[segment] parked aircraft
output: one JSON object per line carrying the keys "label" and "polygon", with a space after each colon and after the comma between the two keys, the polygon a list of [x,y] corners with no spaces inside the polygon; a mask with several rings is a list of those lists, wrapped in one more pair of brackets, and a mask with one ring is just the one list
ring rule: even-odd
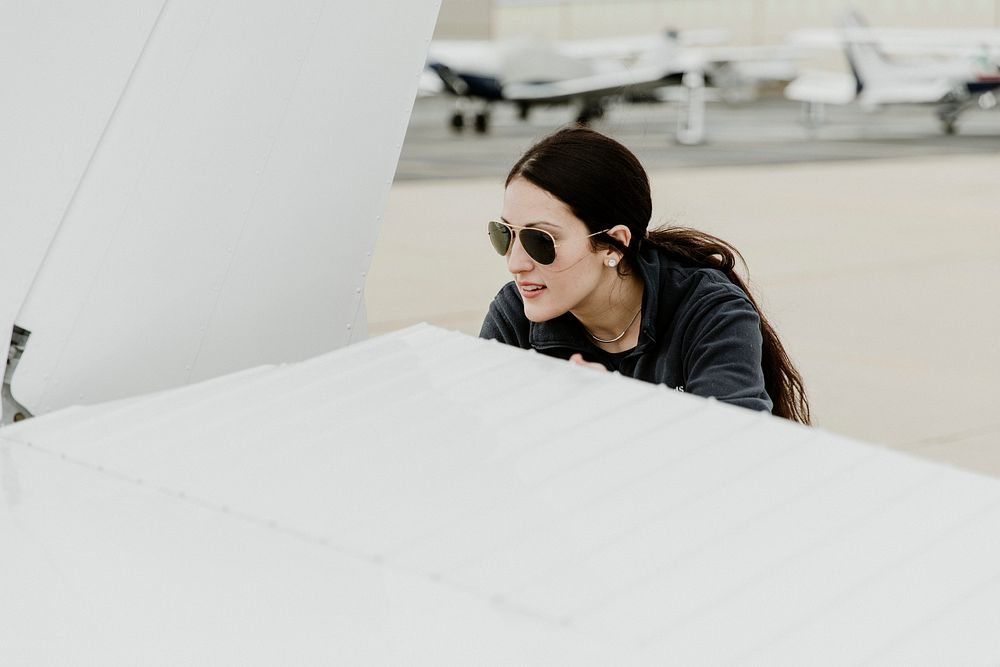
{"label": "parked aircraft", "polygon": [[466,126],[466,113],[473,108],[475,130],[483,134],[489,130],[491,107],[498,102],[516,104],[521,119],[526,119],[533,106],[555,104],[578,104],[577,122],[586,123],[603,115],[608,101],[614,98],[633,100],[654,99],[651,92],[666,85],[680,85],[685,73],[696,72],[709,82],[722,88],[724,100],[735,101],[751,97],[753,84],[764,79],[790,80],[794,75],[794,47],[728,47],[720,45],[728,38],[724,30],[681,32],[669,30],[660,35],[547,43],[525,40],[506,42],[476,41],[432,43],[427,67],[438,75],[446,92],[458,98],[449,125],[458,132]]}
{"label": "parked aircraft", "polygon": [[[945,133],[951,134],[956,131],[958,118],[963,112],[977,104],[984,109],[996,107],[995,91],[1000,87],[1000,71],[991,59],[990,39],[1000,46],[1000,31],[976,31],[967,35],[969,42],[961,44],[961,31],[889,33],[897,47],[903,46],[909,54],[922,54],[919,59],[893,59],[887,55],[880,40],[883,33],[868,28],[860,14],[852,11],[845,14],[838,39],[844,50],[852,75],[823,72],[806,73],[790,83],[785,90],[785,97],[805,103],[807,122],[813,126],[822,121],[822,105],[857,103],[865,110],[872,111],[891,105],[933,105]],[[792,43],[818,46],[830,43],[830,35],[815,30],[791,36]],[[948,57],[931,57],[941,53],[949,39]],[[984,40],[974,44],[973,39]]]}
{"label": "parked aircraft", "polygon": [[666,52],[676,49],[676,35],[664,35],[657,43],[648,39],[611,42],[548,43],[534,40],[518,40],[507,42],[473,41],[431,43],[427,67],[439,76],[446,92],[458,98],[455,109],[450,118],[451,128],[461,131],[465,126],[468,109],[473,107],[474,129],[482,134],[489,130],[491,106],[499,101],[516,105],[521,119],[526,119],[533,106],[544,104],[574,104],[578,106],[576,121],[585,123],[604,114],[607,97],[644,94],[673,80],[678,82],[683,70],[678,68],[670,57],[652,59],[651,54],[659,50]]}

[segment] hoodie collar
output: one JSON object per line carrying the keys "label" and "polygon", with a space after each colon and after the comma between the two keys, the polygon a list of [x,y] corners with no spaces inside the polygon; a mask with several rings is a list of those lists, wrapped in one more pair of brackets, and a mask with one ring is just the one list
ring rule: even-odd
{"label": "hoodie collar", "polygon": [[[668,264],[665,254],[650,244],[642,244],[633,267],[637,275],[643,280],[644,288],[643,294],[641,328],[638,345],[639,349],[655,342],[656,323],[658,319],[658,308],[661,301],[660,286]],[[533,348],[539,349],[561,347],[584,350],[592,346],[582,325],[571,313],[567,312],[560,316],[544,322],[530,322],[529,343]]]}

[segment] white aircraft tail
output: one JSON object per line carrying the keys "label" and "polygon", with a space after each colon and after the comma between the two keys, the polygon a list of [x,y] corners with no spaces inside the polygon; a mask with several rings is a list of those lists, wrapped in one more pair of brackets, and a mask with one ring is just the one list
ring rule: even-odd
{"label": "white aircraft tail", "polygon": [[943,68],[927,64],[897,63],[890,60],[881,49],[863,16],[855,10],[848,10],[842,18],[843,38],[845,54],[855,79],[858,99],[862,106],[871,109],[886,104],[921,104],[945,101],[956,92],[955,68]]}
{"label": "white aircraft tail", "polygon": [[16,374],[5,377],[5,406],[38,413],[186,384],[254,365],[304,359],[364,337],[363,286],[437,12],[436,0],[400,4],[387,0],[349,5],[331,0],[276,3],[266,1],[205,3],[192,0],[101,3],[47,2],[0,10],[0,75],[5,89],[0,135],[12,139],[0,153],[0,180],[6,185],[0,207],[0,349],[7,351],[15,325],[25,332]]}
{"label": "white aircraft tail", "polygon": [[841,21],[844,32],[844,47],[846,57],[856,82],[856,93],[860,94],[864,89],[866,85],[877,86],[881,82],[891,79],[894,68],[874,41],[868,38],[859,39],[860,31],[868,27],[866,20],[856,9],[846,11]]}

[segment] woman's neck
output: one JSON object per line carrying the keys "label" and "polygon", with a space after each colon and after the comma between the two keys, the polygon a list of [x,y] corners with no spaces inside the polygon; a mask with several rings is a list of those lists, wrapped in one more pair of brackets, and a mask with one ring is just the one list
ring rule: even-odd
{"label": "woman's neck", "polygon": [[637,315],[641,309],[644,285],[641,279],[633,273],[620,277],[616,274],[577,308],[570,311],[579,320],[590,336],[591,341],[600,348],[610,352],[618,352],[630,349],[637,345],[639,332],[641,328],[641,314]]}

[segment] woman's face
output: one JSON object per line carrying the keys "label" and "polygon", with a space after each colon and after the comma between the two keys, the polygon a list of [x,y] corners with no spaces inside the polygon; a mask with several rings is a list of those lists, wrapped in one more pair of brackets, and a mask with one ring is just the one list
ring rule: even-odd
{"label": "woman's face", "polygon": [[508,269],[515,279],[524,303],[525,316],[531,321],[542,322],[559,316],[569,311],[577,312],[588,309],[588,302],[612,270],[604,262],[611,256],[610,251],[593,251],[588,236],[590,232],[584,223],[573,214],[567,205],[546,191],[522,178],[514,178],[506,188],[501,215],[504,221],[517,227],[535,227],[548,232],[554,237],[557,248],[554,262],[547,265],[536,263],[525,251],[518,236],[506,255]]}

